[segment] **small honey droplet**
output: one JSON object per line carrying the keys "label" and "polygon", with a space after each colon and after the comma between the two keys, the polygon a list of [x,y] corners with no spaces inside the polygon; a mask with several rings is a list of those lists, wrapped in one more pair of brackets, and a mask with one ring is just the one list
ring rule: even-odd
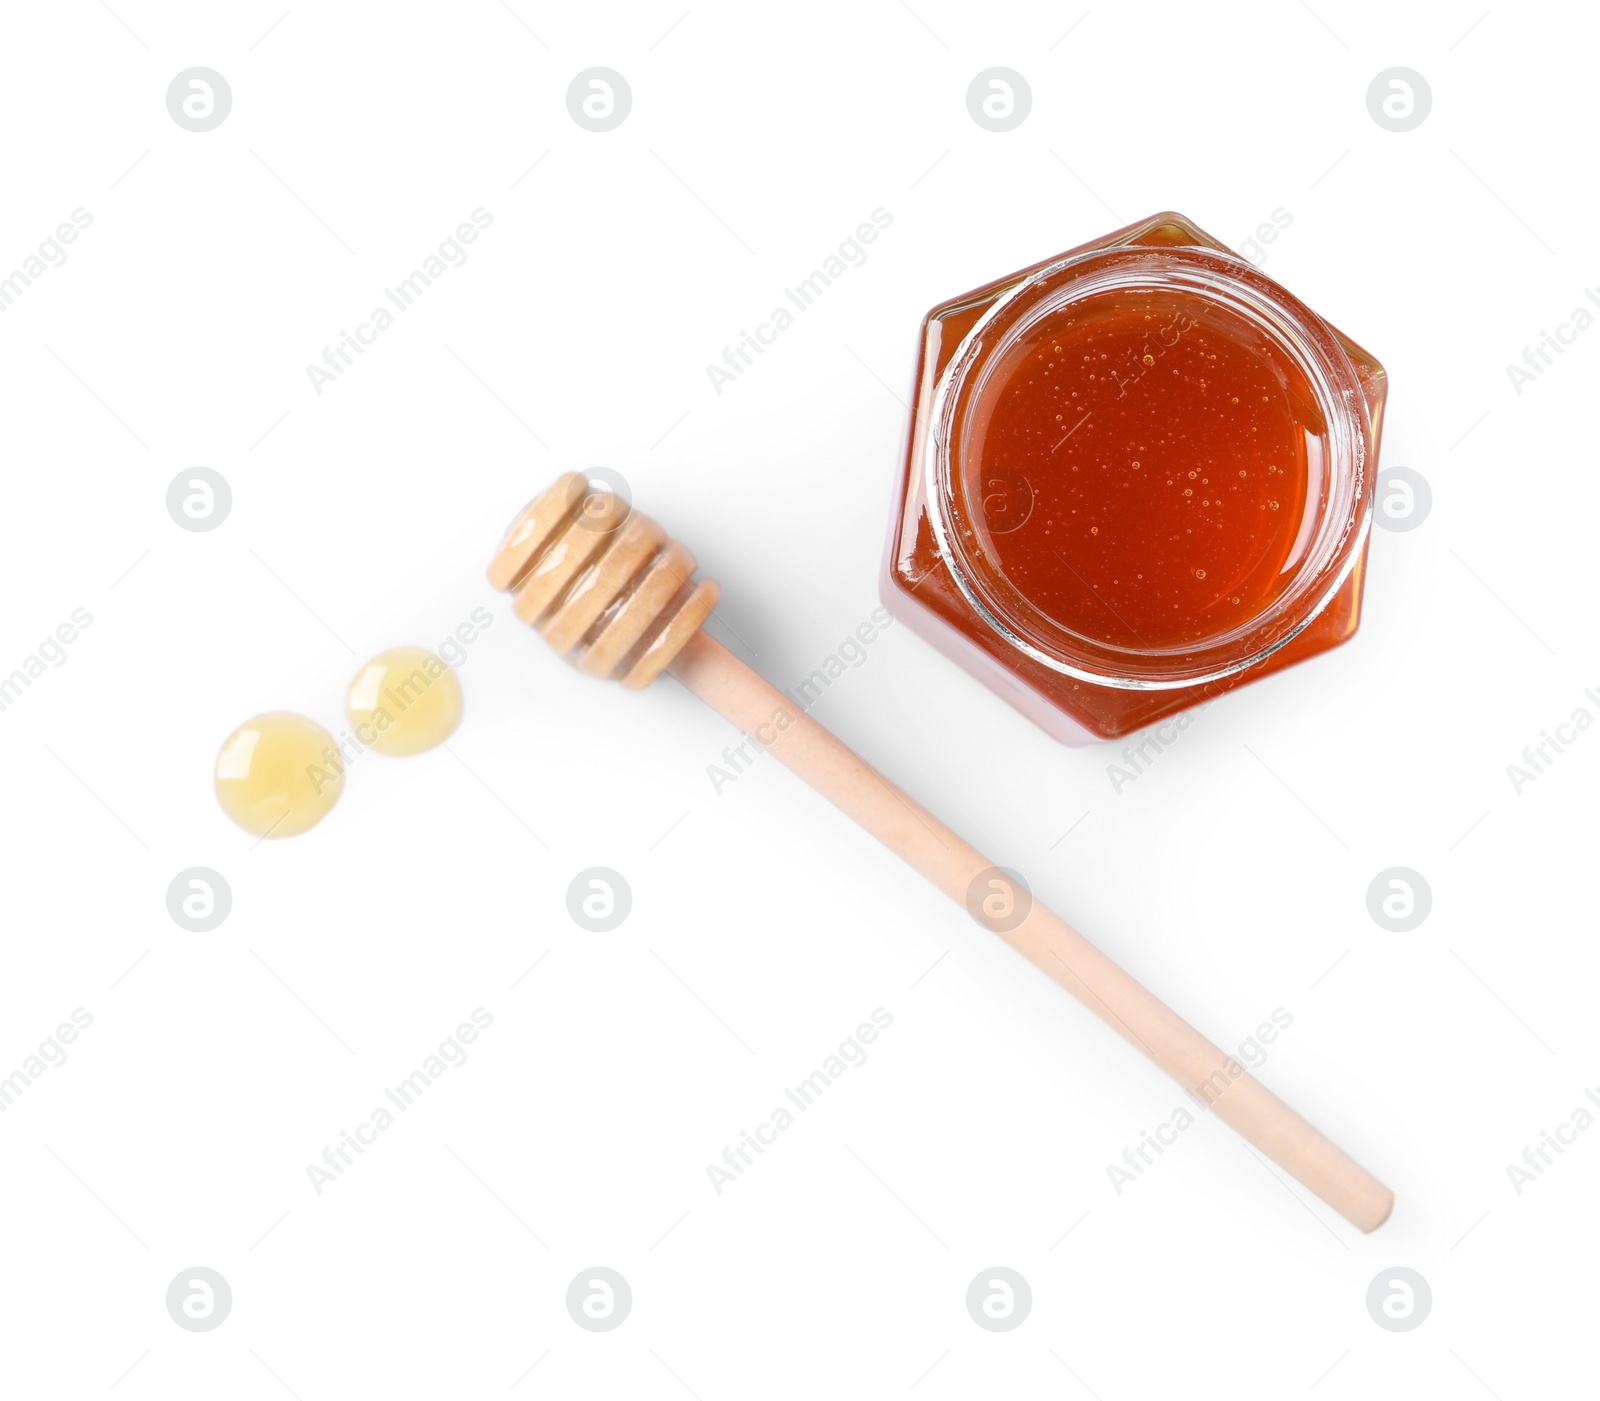
{"label": "small honey droplet", "polygon": [[252,717],[230,734],[220,747],[214,766],[214,787],[221,808],[237,825],[255,836],[279,838],[297,835],[316,825],[334,805],[341,793],[344,761],[331,734],[310,719],[290,712],[268,712]]}
{"label": "small honey droplet", "polygon": [[1152,366],[1155,362],[1153,354],[1146,353],[1143,357],[1143,363],[1147,366]]}
{"label": "small honey droplet", "polygon": [[379,653],[363,666],[352,680],[347,695],[347,711],[353,732],[362,745],[386,756],[405,756],[424,752],[444,742],[457,729],[463,710],[462,688],[454,670],[430,651],[419,647],[399,647]]}
{"label": "small honey droplet", "polygon": [[1195,578],[1202,580],[1206,577],[1206,570],[1202,568],[1197,568],[1195,571]]}

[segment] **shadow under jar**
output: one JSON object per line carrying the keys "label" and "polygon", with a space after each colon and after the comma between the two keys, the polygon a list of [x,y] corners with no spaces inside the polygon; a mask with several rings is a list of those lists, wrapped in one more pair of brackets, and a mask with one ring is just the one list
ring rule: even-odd
{"label": "shadow under jar", "polygon": [[932,309],[924,323],[913,418],[882,588],[889,609],[1057,738],[1072,744],[1116,737],[1348,640],[1358,625],[1386,376],[1377,360],[1183,216],[1167,212]]}

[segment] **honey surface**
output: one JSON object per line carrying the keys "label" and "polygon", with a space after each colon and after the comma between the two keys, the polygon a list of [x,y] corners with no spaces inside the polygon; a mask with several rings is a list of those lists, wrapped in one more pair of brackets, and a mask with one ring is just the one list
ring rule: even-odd
{"label": "honey surface", "polygon": [[1223,636],[1272,609],[1311,542],[1322,489],[1322,417],[1299,369],[1232,312],[1187,295],[1118,292],[1087,298],[1038,328],[1006,353],[973,404],[964,451],[974,514],[1003,575],[1041,612],[1077,634],[1120,648],[1178,648]]}
{"label": "honey surface", "polygon": [[417,647],[399,647],[380,653],[364,665],[353,678],[347,696],[347,710],[353,731],[362,745],[384,755],[399,756],[421,753],[444,742],[455,731],[463,712],[462,689],[456,672],[430,651]]}
{"label": "honey surface", "polygon": [[280,838],[299,834],[316,825],[334,805],[342,789],[343,764],[331,735],[317,723],[291,712],[268,712],[247,720],[224,740],[215,762],[214,783],[217,799],[229,818],[255,836]]}

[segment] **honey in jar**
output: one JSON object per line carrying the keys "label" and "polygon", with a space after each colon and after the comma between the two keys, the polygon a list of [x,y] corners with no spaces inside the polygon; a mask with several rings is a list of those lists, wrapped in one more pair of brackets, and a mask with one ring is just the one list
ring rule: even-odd
{"label": "honey in jar", "polygon": [[925,319],[913,419],[885,572],[884,599],[889,608],[1060,739],[1074,743],[1116,737],[1348,640],[1358,623],[1386,374],[1370,355],[1183,216],[1166,213],[936,307]]}

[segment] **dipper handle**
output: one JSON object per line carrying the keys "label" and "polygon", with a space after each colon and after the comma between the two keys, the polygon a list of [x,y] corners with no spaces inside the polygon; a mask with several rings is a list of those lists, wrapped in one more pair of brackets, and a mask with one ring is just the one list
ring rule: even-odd
{"label": "dipper handle", "polygon": [[[1030,900],[1020,923],[997,917],[988,926],[1219,1115],[1243,1137],[1362,1231],[1369,1233],[1388,1219],[1394,1195],[1379,1181],[1039,901]],[[678,680],[955,901],[967,906],[973,885],[988,872],[1002,901],[1017,894],[989,861],[702,630],[691,635],[666,668]]]}

